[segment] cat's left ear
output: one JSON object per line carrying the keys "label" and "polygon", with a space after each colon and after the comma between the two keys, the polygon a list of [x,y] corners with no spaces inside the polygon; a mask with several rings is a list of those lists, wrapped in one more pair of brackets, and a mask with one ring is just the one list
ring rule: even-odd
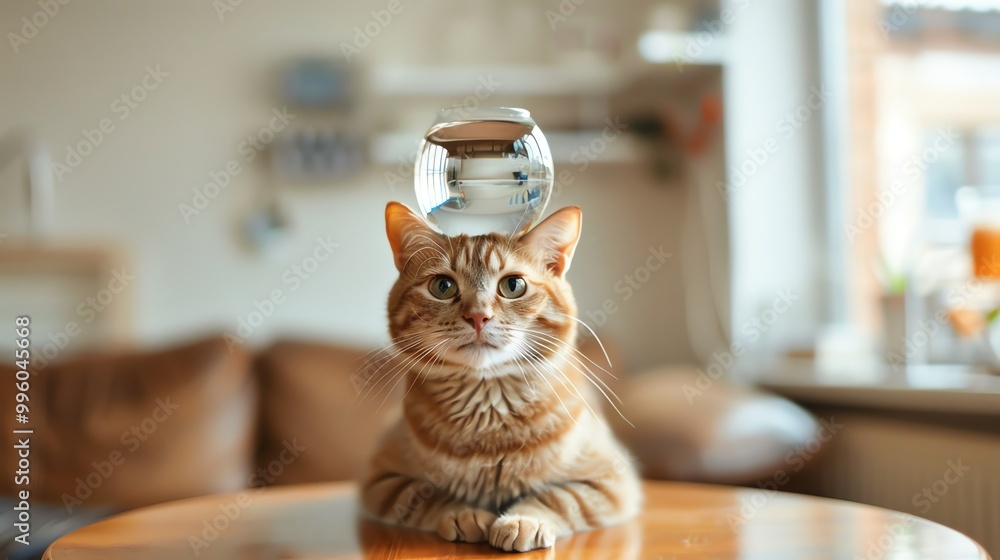
{"label": "cat's left ear", "polygon": [[576,206],[563,208],[555,212],[532,229],[521,238],[521,242],[534,247],[543,253],[548,260],[548,267],[558,278],[563,278],[569,269],[581,233],[582,223],[582,210]]}
{"label": "cat's left ear", "polygon": [[427,222],[402,203],[393,201],[388,203],[385,212],[387,236],[393,253],[396,269],[402,271],[407,261],[419,246],[426,245],[442,235],[431,228]]}

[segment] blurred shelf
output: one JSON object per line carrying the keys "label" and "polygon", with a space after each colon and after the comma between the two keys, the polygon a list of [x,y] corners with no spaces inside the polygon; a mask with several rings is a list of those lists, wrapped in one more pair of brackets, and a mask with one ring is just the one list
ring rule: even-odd
{"label": "blurred shelf", "polygon": [[567,132],[557,131],[546,133],[554,163],[570,163],[579,164],[585,161],[596,164],[632,163],[640,161],[641,148],[634,137],[627,135],[612,135],[610,140],[606,140],[602,135],[605,130],[585,130]]}
{"label": "blurred shelf", "polygon": [[[671,73],[680,78],[685,77],[684,69],[689,66],[718,66],[722,64],[721,45],[706,51],[703,56],[692,58],[671,58],[655,63],[625,64],[585,64],[505,66],[379,66],[374,68],[370,77],[371,91],[376,96],[477,96],[482,103],[494,94],[511,95],[591,95],[612,93],[629,84],[633,78],[652,73]],[[688,44],[681,41],[680,46]]]}
{"label": "blurred shelf", "polygon": [[[603,129],[565,132],[563,131],[545,132],[550,148],[554,163],[567,163],[582,164],[585,160],[591,164],[605,164],[632,163],[640,161],[641,147],[636,139],[627,135],[614,136],[613,140],[607,141],[602,137]],[[372,156],[372,162],[377,165],[410,165],[417,157],[421,137],[419,133],[392,132],[376,136],[371,142],[369,151]]]}
{"label": "blurred shelf", "polygon": [[664,64],[678,68],[689,66],[724,66],[729,48],[728,38],[723,35],[709,32],[671,32],[655,30],[646,32],[640,36],[637,47],[641,56],[649,62],[656,64]]}
{"label": "blurred shelf", "polygon": [[612,91],[620,72],[613,67],[545,66],[386,66],[376,67],[371,77],[372,90],[376,95],[391,96],[420,95],[474,95],[479,92],[481,97],[491,95],[499,89],[503,94],[566,95],[583,92],[594,93]]}
{"label": "blurred shelf", "polygon": [[14,272],[18,271],[92,273],[96,276],[108,275],[115,267],[122,266],[126,261],[125,251],[119,248],[91,245],[58,243],[53,241],[36,241],[28,239],[10,238],[0,245],[0,272]]}

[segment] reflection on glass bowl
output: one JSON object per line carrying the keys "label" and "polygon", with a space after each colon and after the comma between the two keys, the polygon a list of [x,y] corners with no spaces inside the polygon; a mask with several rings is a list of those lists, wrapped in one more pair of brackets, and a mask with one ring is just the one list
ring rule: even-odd
{"label": "reflection on glass bowl", "polygon": [[467,234],[472,235],[494,232],[510,234],[526,231],[538,221],[550,197],[553,183],[553,168],[551,154],[544,135],[526,110],[511,108],[482,108],[456,107],[440,111],[435,122],[424,135],[415,171],[415,187],[419,207],[429,221],[448,235]]}

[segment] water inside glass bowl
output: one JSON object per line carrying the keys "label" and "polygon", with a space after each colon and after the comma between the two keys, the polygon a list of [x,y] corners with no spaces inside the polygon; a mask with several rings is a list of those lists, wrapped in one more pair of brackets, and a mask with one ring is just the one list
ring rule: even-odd
{"label": "water inside glass bowl", "polygon": [[424,135],[415,169],[415,186],[418,203],[425,217],[447,235],[465,234],[474,235],[492,232],[511,234],[526,231],[539,220],[551,195],[553,180],[552,158],[545,137],[527,110],[512,108],[484,108],[456,107],[440,111],[435,122]]}

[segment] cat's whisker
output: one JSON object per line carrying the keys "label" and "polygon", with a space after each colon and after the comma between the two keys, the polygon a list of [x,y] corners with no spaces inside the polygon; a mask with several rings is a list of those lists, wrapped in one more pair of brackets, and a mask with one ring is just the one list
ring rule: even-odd
{"label": "cat's whisker", "polygon": [[[433,357],[433,361],[428,363],[432,365],[439,361],[443,364],[445,360],[441,354],[441,351],[449,349],[447,344],[442,350],[435,350]],[[406,397],[416,384],[417,380],[422,378],[421,376],[424,372],[424,368],[421,368],[420,372],[416,375],[407,390],[404,394],[403,399],[407,398]],[[420,385],[428,378],[424,375]],[[425,363],[425,368],[428,366]],[[445,342],[451,342],[446,340]]]}
{"label": "cat's whisker", "polygon": [[524,211],[519,218],[511,232],[508,236],[508,240],[513,240],[522,227],[531,217],[535,208],[531,206],[526,206]]}
{"label": "cat's whisker", "polygon": [[[405,371],[414,358],[414,354],[407,350],[392,357],[394,358],[405,353],[405,357],[398,361],[392,360],[380,366],[376,373],[389,364],[396,363],[392,368],[380,376],[368,391],[361,398],[362,403],[371,393],[371,391],[378,387],[386,379],[390,379],[395,376],[398,371]],[[424,344],[431,336],[427,335],[410,348]],[[417,354],[421,351],[417,349]]]}
{"label": "cat's whisker", "polygon": [[439,235],[436,234],[433,238],[424,232],[412,232],[410,238],[413,239],[422,239],[428,242],[429,245],[440,250],[444,250],[440,243],[440,241],[447,238],[447,236]]}
{"label": "cat's whisker", "polygon": [[556,379],[561,381],[565,378],[564,386],[568,383],[573,389],[577,396],[597,419],[600,417],[591,406],[589,402],[576,385],[570,378],[546,357],[532,347],[532,352],[534,352],[541,365],[556,375]]}
{"label": "cat's whisker", "polygon": [[602,342],[593,329],[588,324],[577,317],[572,315],[556,311],[558,314],[576,321],[590,332],[597,342],[603,353],[609,367],[613,367],[608,354]]}
{"label": "cat's whisker", "polygon": [[416,338],[416,337],[424,335],[424,333],[415,333],[397,339],[391,340],[386,345],[374,348],[365,353],[357,358],[356,361],[364,359],[370,356],[371,354],[390,349],[395,345],[408,339]]}
{"label": "cat's whisker", "polygon": [[366,355],[371,357],[362,365],[362,367],[366,366],[368,361],[381,357],[380,355],[371,356],[372,353],[387,352],[394,354],[398,354],[401,350],[401,348],[415,340],[433,333],[423,332],[413,333],[413,334],[393,339],[386,345],[370,351],[358,359],[363,359]]}
{"label": "cat's whisker", "polygon": [[526,364],[530,367],[535,370],[538,375],[550,388],[553,394],[557,399],[568,417],[573,420],[574,424],[579,423],[572,414],[554,387],[548,380],[545,374],[541,372],[530,357],[525,356]]}
{"label": "cat's whisker", "polygon": [[422,333],[420,338],[407,344],[404,348],[390,352],[384,355],[380,355],[377,359],[371,359],[365,362],[357,371],[362,372],[380,362],[381,363],[376,370],[366,375],[365,382],[359,390],[358,388],[359,395],[365,388],[372,379],[376,379],[376,384],[381,378],[375,378],[383,368],[392,363],[395,358],[405,353],[405,351],[418,345],[424,342],[430,335]]}
{"label": "cat's whisker", "polygon": [[[435,346],[427,348],[423,348],[411,354],[400,364],[385,376],[390,380],[384,383],[372,397],[374,399],[381,395],[386,388],[390,388],[386,397],[390,396],[392,391],[421,358],[429,353]],[[395,379],[395,383],[391,382]]]}
{"label": "cat's whisker", "polygon": [[[579,368],[573,362],[569,362],[574,368],[597,388],[612,407],[625,422],[632,425],[615,403],[611,399],[612,395],[620,404],[624,404],[619,396],[599,377],[585,364],[577,358],[571,354],[567,354],[567,357],[571,357],[577,360],[587,371]],[[543,338],[533,337],[532,340],[536,343],[558,353],[559,349],[552,346],[545,342]],[[607,388],[607,392],[603,389]],[[607,395],[611,392],[611,396]],[[601,385],[605,386],[602,389]],[[534,336],[529,334],[528,336]]]}
{"label": "cat's whisker", "polygon": [[[395,341],[384,347],[376,349],[377,354],[371,356],[360,365],[358,369],[363,370],[378,362],[397,356],[406,348],[399,347],[400,341]],[[404,347],[411,347],[414,339],[419,343],[419,337],[427,336],[427,333],[418,333],[409,338]]]}
{"label": "cat's whisker", "polygon": [[[453,343],[450,345],[448,345],[438,351],[438,358],[442,366],[446,363],[445,352],[452,350],[455,343],[456,342],[452,339],[449,340]],[[428,379],[429,375],[425,375],[420,384],[422,386],[427,379]]]}
{"label": "cat's whisker", "polygon": [[417,232],[411,235],[413,239],[423,239],[439,250],[443,250],[439,242],[443,239],[447,239],[450,245],[452,240],[448,237],[443,235],[432,238],[423,232]]}
{"label": "cat's whisker", "polygon": [[[390,389],[377,409],[378,412],[391,395],[400,381],[405,378],[406,371],[404,372]],[[450,341],[446,339],[436,344],[422,354],[418,360],[422,359],[428,355],[432,355],[435,349]],[[424,370],[428,364],[426,362],[417,375],[417,378]],[[408,388],[407,393],[410,392]]]}
{"label": "cat's whisker", "polygon": [[[569,363],[585,375],[588,373],[608,391],[621,405],[623,402],[609,385],[601,379],[599,375],[583,362],[578,356],[582,356],[593,364],[592,360],[587,359],[586,355],[570,344],[555,337],[538,332],[527,330],[520,330],[537,342],[542,343],[548,339],[549,343],[562,344],[562,349],[545,344],[552,351],[558,353],[564,350],[568,350],[567,357],[573,359],[581,366],[586,369],[586,374],[573,363]],[[595,363],[596,367],[610,374]],[[618,379],[612,375],[616,380]]]}
{"label": "cat's whisker", "polygon": [[366,360],[372,356],[373,354],[377,354],[386,350],[392,347],[394,343],[390,342],[389,344],[383,346],[379,346],[372,349],[357,357],[354,361]]}
{"label": "cat's whisker", "polygon": [[[567,376],[560,377],[555,374],[563,374],[556,367],[539,352],[534,348],[524,343],[523,349],[527,351],[526,357],[529,364],[545,379],[545,375],[539,371],[536,365],[541,367],[548,372],[568,390],[576,395],[589,409],[589,405],[586,400],[573,382]],[[558,392],[555,392],[558,399]]]}
{"label": "cat's whisker", "polygon": [[518,368],[522,374],[522,378],[527,386],[534,392],[535,392],[534,384],[529,382],[525,371],[520,362],[521,356],[521,352],[515,348],[515,352],[513,362]]}
{"label": "cat's whisker", "polygon": [[439,258],[447,263],[449,261],[448,257],[445,253],[443,247],[438,242],[439,240],[432,239],[425,234],[419,233],[413,236],[413,239],[424,239],[427,243],[420,248],[425,249],[430,249],[436,251],[439,256]]}
{"label": "cat's whisker", "polygon": [[401,400],[405,400],[407,396],[412,389],[416,383],[416,382],[419,377],[419,373],[418,375],[414,377],[413,381],[410,384],[405,392]]}
{"label": "cat's whisker", "polygon": [[424,265],[432,260],[443,260],[446,264],[449,260],[439,248],[427,246],[422,246],[413,251],[408,257],[401,268],[401,270],[405,270],[411,260],[419,253],[425,250],[438,251],[439,255],[436,255],[424,261]]}
{"label": "cat's whisker", "polygon": [[[556,353],[565,353],[567,358],[574,360],[569,363],[583,374],[593,376],[592,383],[599,383],[617,400],[619,404],[624,404],[621,399],[615,392],[599,375],[580,359],[580,356],[599,369],[617,380],[618,378],[613,375],[596,364],[577,348],[563,340],[550,335],[528,329],[516,329],[538,343],[546,342],[556,344],[558,347],[546,346],[552,351]],[[584,372],[576,365],[578,364],[588,371]],[[605,398],[609,397],[605,392]]]}
{"label": "cat's whisker", "polygon": [[[613,373],[595,362],[574,345],[550,334],[533,329],[514,327],[510,328],[524,332],[529,332],[535,334],[540,335],[552,340],[557,341],[581,356],[593,365],[616,380],[619,380]],[[609,362],[609,367],[613,367]]]}
{"label": "cat's whisker", "polygon": [[557,339],[548,340],[535,333],[526,332],[525,334],[528,339],[548,349],[554,354],[559,354],[564,356],[569,364],[583,374],[588,374],[592,376],[610,390],[610,389],[589,366],[580,359],[577,355],[579,352],[570,345]]}
{"label": "cat's whisker", "polygon": [[[622,400],[615,394],[613,390],[597,378],[593,372],[587,368],[591,375],[577,367],[572,362],[568,362],[573,366],[592,384],[597,388],[622,419],[632,427],[634,426],[624,415],[605,390],[599,385],[597,381],[604,385],[619,403],[623,404]],[[558,349],[548,345],[543,339],[538,338],[534,338],[533,341],[548,348],[554,352],[558,353]],[[579,363],[586,368],[585,364]],[[568,356],[572,356],[570,353]]]}
{"label": "cat's whisker", "polygon": [[[440,365],[444,365],[446,361],[445,358],[445,353],[451,350],[455,343],[454,339],[446,339],[446,344],[442,347],[435,350],[431,368],[436,367],[440,362]],[[429,375],[429,370],[428,373],[424,375],[421,383],[426,380]]]}

